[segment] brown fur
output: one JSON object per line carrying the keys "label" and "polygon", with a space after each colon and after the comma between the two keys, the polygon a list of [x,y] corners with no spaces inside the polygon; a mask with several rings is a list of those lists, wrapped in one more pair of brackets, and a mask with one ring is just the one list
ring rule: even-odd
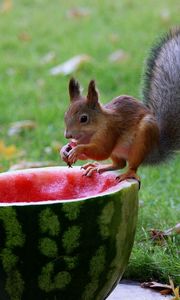
{"label": "brown fur", "polygon": [[[159,133],[158,127],[155,118],[147,107],[132,97],[124,95],[112,100],[111,102],[103,106],[98,99],[98,93],[95,86],[95,82],[91,81],[89,85],[87,97],[82,97],[79,92],[79,85],[76,81],[73,85],[72,79],[70,82],[70,90],[69,92],[71,101],[69,109],[65,115],[66,131],[66,137],[76,139],[77,141],[77,146],[70,152],[69,157],[70,164],[71,163],[75,162],[82,154],[91,159],[99,161],[111,158],[112,160],[112,165],[102,170],[122,168],[128,163],[128,170],[126,174],[133,173],[136,178],[135,174],[137,169],[151,150],[158,143]],[[80,122],[82,116],[88,116],[88,122],[85,124]]]}

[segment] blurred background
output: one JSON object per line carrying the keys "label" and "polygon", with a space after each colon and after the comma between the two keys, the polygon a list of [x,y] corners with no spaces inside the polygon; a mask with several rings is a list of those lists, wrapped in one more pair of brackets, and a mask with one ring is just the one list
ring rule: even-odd
{"label": "blurred background", "polygon": [[[51,1],[45,0],[7,0],[0,2],[0,171],[31,166],[62,165],[58,152],[60,147],[65,143],[63,118],[69,101],[67,86],[69,79],[72,75],[79,80],[86,94],[89,80],[95,79],[100,93],[100,99],[104,103],[121,94],[129,94],[141,99],[141,80],[144,61],[152,44],[158,36],[165,32],[172,26],[179,24],[180,1],[176,0],[157,1],[129,0],[93,0],[89,1],[85,0],[55,0]],[[152,228],[163,231],[176,225],[178,221],[178,206],[180,195],[179,180],[180,158],[178,154],[174,161],[158,168],[141,168],[139,174],[142,180],[142,189],[140,193],[140,207],[138,227],[134,248],[125,277],[130,279],[145,280],[155,279],[167,282],[169,274],[175,282],[179,282],[179,235],[175,234],[157,244],[152,238],[150,232]]]}

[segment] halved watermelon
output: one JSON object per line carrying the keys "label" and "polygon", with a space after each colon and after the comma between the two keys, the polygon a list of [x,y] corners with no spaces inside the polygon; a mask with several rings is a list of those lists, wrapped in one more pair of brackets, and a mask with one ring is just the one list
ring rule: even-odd
{"label": "halved watermelon", "polygon": [[82,172],[79,167],[73,168],[53,167],[9,172],[0,174],[0,299],[5,300],[59,300],[104,300],[121,277],[126,267],[133,244],[138,210],[138,184],[134,181],[117,183],[115,173],[95,174],[90,178],[82,176]]}

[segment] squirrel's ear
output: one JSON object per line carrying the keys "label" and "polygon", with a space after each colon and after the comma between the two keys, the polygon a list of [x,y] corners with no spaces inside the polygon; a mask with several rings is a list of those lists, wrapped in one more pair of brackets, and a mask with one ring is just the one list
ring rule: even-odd
{"label": "squirrel's ear", "polygon": [[80,95],[80,86],[78,82],[78,81],[73,78],[71,78],[69,82],[69,90],[70,100],[73,101],[78,99]]}
{"label": "squirrel's ear", "polygon": [[88,87],[87,102],[90,105],[96,106],[97,103],[98,105],[98,100],[99,96],[98,92],[96,88],[95,81],[93,80],[91,80]]}

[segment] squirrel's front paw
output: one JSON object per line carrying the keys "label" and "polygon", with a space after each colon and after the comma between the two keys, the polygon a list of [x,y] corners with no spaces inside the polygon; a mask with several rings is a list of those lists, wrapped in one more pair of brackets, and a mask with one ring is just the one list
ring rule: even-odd
{"label": "squirrel's front paw", "polygon": [[78,159],[80,155],[80,151],[78,147],[74,147],[76,148],[71,149],[68,156],[68,163],[71,165],[75,163]]}
{"label": "squirrel's front paw", "polygon": [[68,160],[69,152],[71,151],[72,147],[71,148],[70,144],[68,144],[64,146],[60,149],[60,155],[62,160],[67,163],[68,166],[71,167],[71,165]]}
{"label": "squirrel's front paw", "polygon": [[93,173],[99,173],[99,174],[103,173],[103,166],[102,166],[98,163],[94,162],[96,163],[89,163],[81,167],[81,168],[85,170],[83,174],[85,176],[89,177],[93,175]]}

